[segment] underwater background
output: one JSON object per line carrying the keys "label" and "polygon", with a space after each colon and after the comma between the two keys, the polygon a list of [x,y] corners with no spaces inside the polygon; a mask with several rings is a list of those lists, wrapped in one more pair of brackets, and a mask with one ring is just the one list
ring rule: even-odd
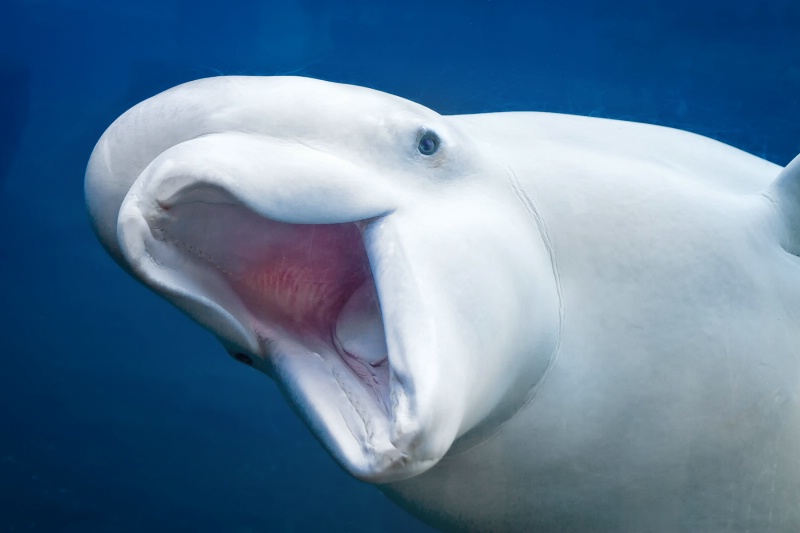
{"label": "underwater background", "polygon": [[351,1],[53,0],[0,0],[0,528],[0,532],[248,532],[277,531],[425,532],[431,530],[391,504],[377,489],[352,479],[337,466],[295,416],[268,378],[232,360],[208,333],[124,273],[104,252],[91,232],[83,201],[83,172],[94,143],[114,119],[137,102],[183,81],[222,74],[299,75],[367,86],[411,99],[445,114],[516,110],[539,110],[616,118],[667,125],[713,137],[785,166],[800,150],[800,2],[794,0],[702,2],[694,0],[584,1]]}

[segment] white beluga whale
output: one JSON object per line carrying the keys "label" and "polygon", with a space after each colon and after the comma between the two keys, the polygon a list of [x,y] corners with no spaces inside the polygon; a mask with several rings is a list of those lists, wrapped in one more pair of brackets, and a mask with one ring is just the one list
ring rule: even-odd
{"label": "white beluga whale", "polygon": [[294,77],[217,77],[180,85],[135,106],[110,126],[95,147],[86,172],[86,202],[100,242],[123,268],[213,332],[233,356],[271,376],[311,431],[345,470],[379,488],[417,517],[443,530],[641,532],[800,531],[800,161],[781,167],[721,143],[683,131],[631,122],[534,112],[447,116],[398,97],[364,88]]}

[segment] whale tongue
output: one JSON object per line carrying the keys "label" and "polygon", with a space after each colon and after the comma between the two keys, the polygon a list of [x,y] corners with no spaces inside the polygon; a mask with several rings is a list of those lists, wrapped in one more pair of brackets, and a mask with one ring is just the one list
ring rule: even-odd
{"label": "whale tongue", "polygon": [[387,359],[388,353],[379,302],[374,285],[371,279],[367,279],[360,287],[356,289],[340,312],[335,326],[334,339],[340,353],[345,359],[354,358],[375,367]]}

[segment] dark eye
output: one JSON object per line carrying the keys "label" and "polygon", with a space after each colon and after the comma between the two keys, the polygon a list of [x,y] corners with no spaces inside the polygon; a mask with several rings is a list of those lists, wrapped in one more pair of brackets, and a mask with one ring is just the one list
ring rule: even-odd
{"label": "dark eye", "polygon": [[435,133],[427,132],[421,138],[418,145],[418,151],[423,155],[428,156],[434,154],[438,150],[440,142],[438,137]]}

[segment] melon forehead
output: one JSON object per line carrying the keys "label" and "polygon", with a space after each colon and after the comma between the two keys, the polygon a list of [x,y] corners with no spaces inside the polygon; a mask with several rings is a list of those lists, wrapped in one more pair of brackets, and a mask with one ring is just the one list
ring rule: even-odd
{"label": "melon forehead", "polygon": [[[120,260],[113,231],[121,203],[136,179],[159,155],[183,143],[209,134],[244,134],[286,147],[285,156],[292,159],[305,146],[356,164],[373,166],[376,177],[390,174],[408,163],[408,158],[414,154],[416,139],[425,128],[444,129],[446,125],[434,111],[408,100],[365,88],[305,78],[287,77],[271,78],[232,76],[197,80],[172,88],[141,103],[127,111],[108,128],[96,145],[87,168],[85,186],[87,203],[93,224],[103,243],[116,259]],[[295,157],[297,167],[303,169],[303,157]]]}
{"label": "melon forehead", "polygon": [[[172,89],[181,100],[204,97],[206,93],[214,94],[218,109],[212,109],[208,120],[219,120],[222,124],[245,131],[253,130],[265,134],[290,139],[330,135],[360,133],[372,135],[382,130],[393,131],[431,121],[436,121],[440,116],[429,108],[402,98],[366,88],[327,82],[306,78],[262,78],[235,77],[203,80]],[[173,104],[163,99],[165,107]],[[168,90],[163,96],[172,98]]]}

